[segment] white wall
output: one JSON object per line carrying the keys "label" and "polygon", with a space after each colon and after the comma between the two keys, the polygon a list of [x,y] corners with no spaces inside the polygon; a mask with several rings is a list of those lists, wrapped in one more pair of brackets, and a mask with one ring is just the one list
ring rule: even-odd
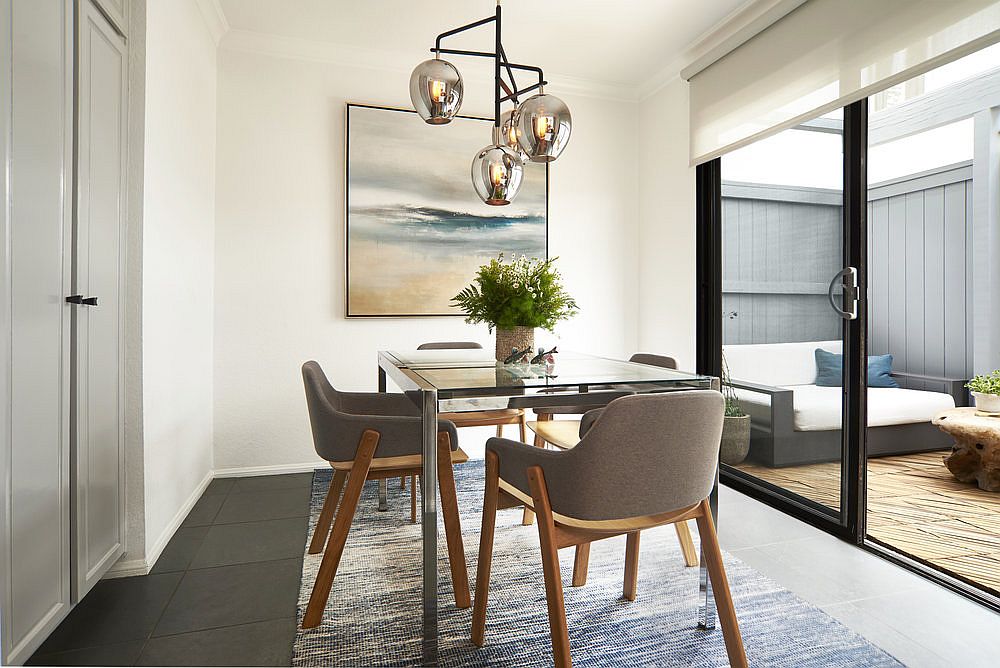
{"label": "white wall", "polygon": [[155,558],[187,510],[186,505],[212,470],[213,428],[212,370],[214,297],[213,293],[217,65],[216,46],[194,0],[150,1],[147,8],[145,158],[143,253],[143,354],[146,554],[149,561]]}
{"label": "white wall", "polygon": [[[315,462],[299,370],[304,361],[317,358],[336,385],[344,389],[375,390],[377,349],[410,348],[424,340],[471,339],[491,345],[485,327],[469,327],[459,318],[345,320],[344,315],[344,119],[346,101],[408,107],[408,72],[375,70],[222,49],[219,54],[218,141],[215,276],[215,466],[217,470],[302,464]],[[550,169],[550,253],[557,256],[568,288],[581,304],[581,315],[557,329],[560,346],[611,355],[630,354],[638,342],[635,316],[638,195],[636,105],[564,94],[553,83],[549,91],[565,99],[574,114],[574,136],[564,154]],[[464,113],[489,113],[489,104],[468,84]],[[539,332],[539,345],[552,338]]]}
{"label": "white wall", "polygon": [[688,83],[675,79],[639,103],[639,129],[642,140],[638,147],[639,205],[638,256],[639,263],[638,344],[642,350],[661,352],[674,356],[683,370],[694,370],[695,361],[696,253],[696,194],[695,169],[688,165],[689,136],[688,129]]}

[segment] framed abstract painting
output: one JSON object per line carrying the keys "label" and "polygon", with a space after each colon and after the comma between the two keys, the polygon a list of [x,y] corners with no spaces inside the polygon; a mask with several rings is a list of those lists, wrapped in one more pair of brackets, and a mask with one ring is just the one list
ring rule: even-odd
{"label": "framed abstract painting", "polygon": [[520,192],[510,205],[498,207],[484,204],[475,193],[470,177],[471,163],[476,152],[491,141],[492,119],[456,116],[448,125],[427,126],[414,111],[354,104],[347,104],[346,187],[346,317],[454,316],[462,315],[449,301],[472,280],[479,266],[500,253],[547,258],[548,172],[545,164],[526,163]]}

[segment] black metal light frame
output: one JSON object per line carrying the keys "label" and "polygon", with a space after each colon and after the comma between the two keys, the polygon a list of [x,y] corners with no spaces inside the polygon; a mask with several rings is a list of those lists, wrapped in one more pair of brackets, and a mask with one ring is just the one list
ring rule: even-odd
{"label": "black metal light frame", "polygon": [[[438,35],[435,41],[435,46],[429,50],[437,55],[444,54],[488,58],[494,59],[494,128],[500,128],[501,105],[504,101],[511,101],[517,106],[519,95],[543,88],[546,84],[543,71],[540,67],[510,62],[503,47],[501,39],[501,7],[498,1],[496,8],[495,15],[449,30]],[[491,23],[495,23],[495,44],[493,52],[441,48],[442,39]],[[517,88],[513,73],[515,69],[537,73],[538,82],[522,89]],[[509,84],[502,79],[505,71],[509,80]],[[502,92],[507,94],[501,97]]]}

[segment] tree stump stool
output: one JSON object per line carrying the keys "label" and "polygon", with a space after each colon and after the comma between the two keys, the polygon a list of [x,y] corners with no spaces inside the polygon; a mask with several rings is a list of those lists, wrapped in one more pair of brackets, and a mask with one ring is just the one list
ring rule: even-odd
{"label": "tree stump stool", "polygon": [[932,423],[953,437],[956,441],[951,453],[944,458],[944,463],[953,475],[962,482],[976,482],[980,489],[993,492],[1000,492],[1000,418],[977,415],[976,408],[957,408],[944,411],[935,416]]}

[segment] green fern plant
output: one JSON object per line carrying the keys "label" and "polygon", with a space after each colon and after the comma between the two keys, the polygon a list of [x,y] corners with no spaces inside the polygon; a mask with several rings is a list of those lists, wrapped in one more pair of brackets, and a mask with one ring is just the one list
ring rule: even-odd
{"label": "green fern plant", "polygon": [[530,259],[523,255],[519,258],[504,262],[504,253],[480,267],[473,282],[451,300],[466,316],[466,323],[486,323],[491,331],[495,328],[506,329],[521,326],[546,329],[552,331],[557,322],[573,316],[578,310],[576,302],[563,287],[561,275],[552,265],[558,257],[546,260]]}

